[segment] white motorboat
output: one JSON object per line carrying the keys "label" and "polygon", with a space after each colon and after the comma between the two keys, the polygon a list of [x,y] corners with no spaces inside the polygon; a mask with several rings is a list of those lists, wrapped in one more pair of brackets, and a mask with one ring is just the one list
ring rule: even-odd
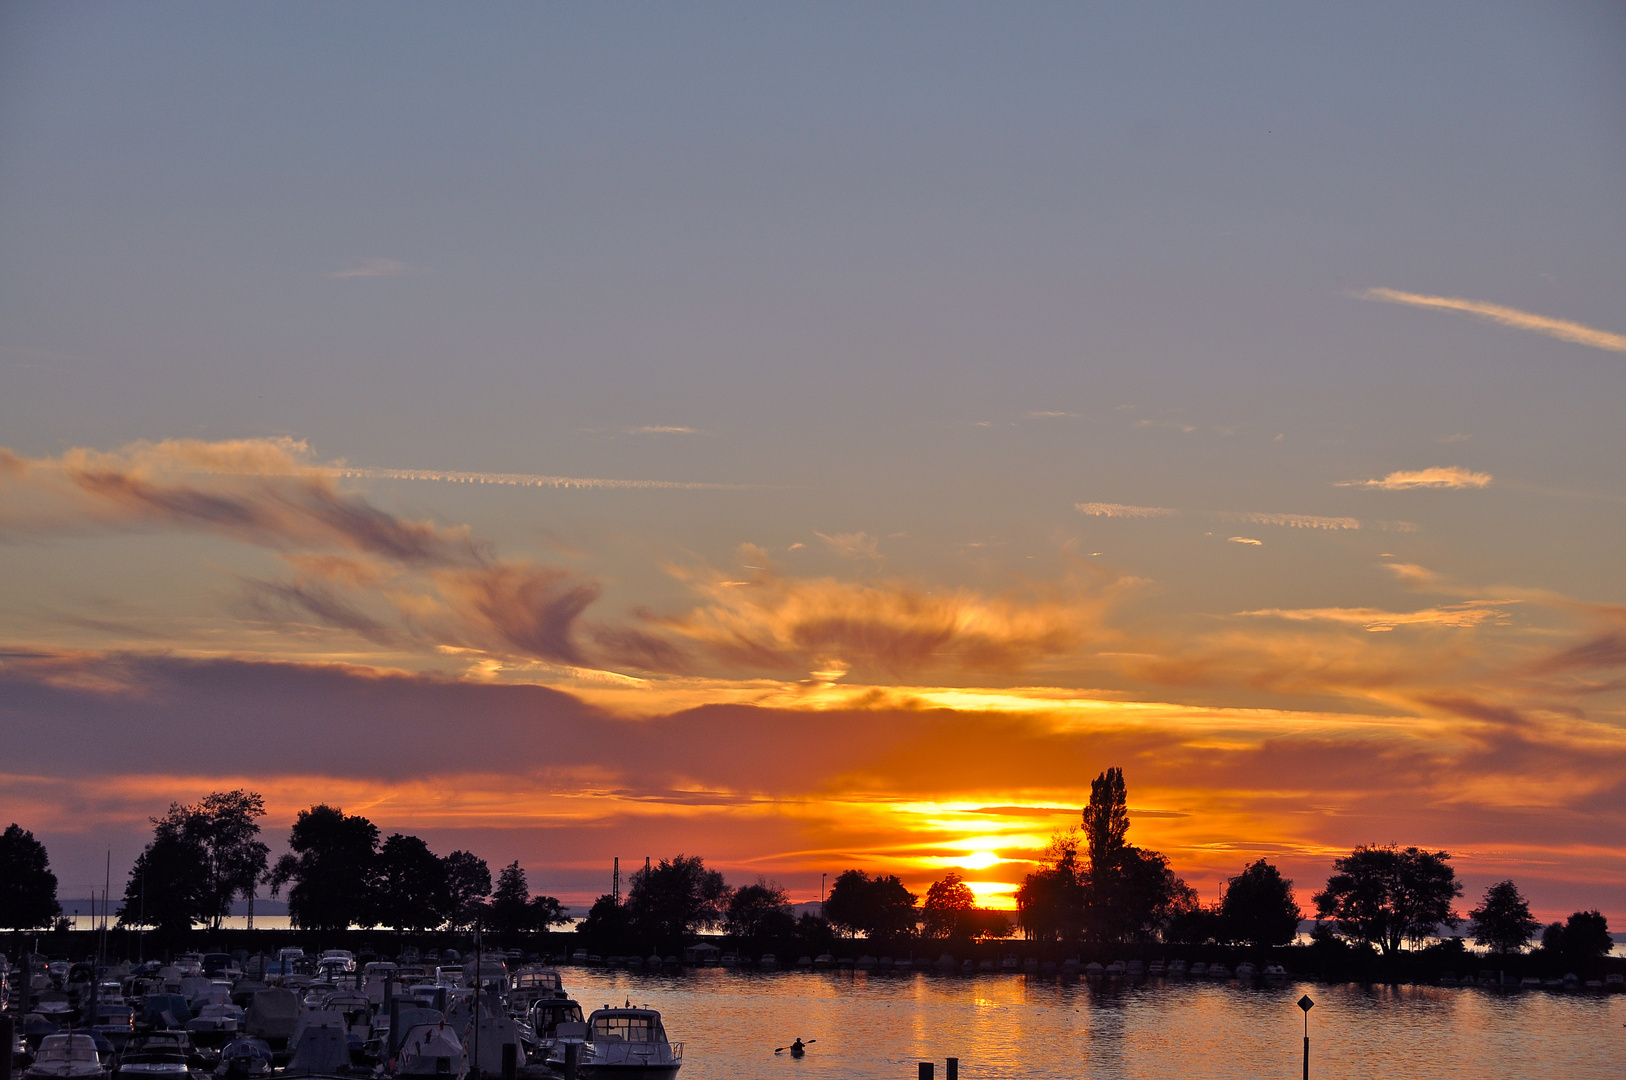
{"label": "white motorboat", "polygon": [[683,1045],[669,1042],[657,1009],[624,1007],[596,1010],[590,1015],[577,1073],[583,1078],[618,1078],[622,1080],[671,1080],[681,1068]]}
{"label": "white motorboat", "polygon": [[23,1073],[25,1080],[100,1080],[107,1075],[93,1037],[86,1034],[52,1034],[43,1039],[33,1062]]}

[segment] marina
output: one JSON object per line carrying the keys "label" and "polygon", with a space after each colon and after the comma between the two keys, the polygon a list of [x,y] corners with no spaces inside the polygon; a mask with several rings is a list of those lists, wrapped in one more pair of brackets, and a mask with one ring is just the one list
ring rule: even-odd
{"label": "marina", "polygon": [[1626,1002],[1617,978],[1603,987],[1498,985],[1394,986],[1309,982],[1214,964],[1116,962],[1038,974],[1004,968],[807,966],[785,969],[713,964],[576,965],[519,956],[462,962],[455,952],[426,963],[358,962],[338,949],[315,957],[287,949],[278,958],[223,956],[185,955],[170,963],[91,965],[35,960],[6,974],[16,1074],[35,1080],[336,1078],[449,1077],[453,1080],[568,1080],[573,1077],[645,1080],[773,1076],[918,1076],[929,1062],[968,1077],[1243,1077],[1292,1074],[1300,1065],[1301,1000],[1312,996],[1317,1009],[1310,1025],[1315,1077],[1514,1077],[1540,1072],[1543,1063],[1566,1062],[1565,1075],[1578,1078],[1618,1076]]}

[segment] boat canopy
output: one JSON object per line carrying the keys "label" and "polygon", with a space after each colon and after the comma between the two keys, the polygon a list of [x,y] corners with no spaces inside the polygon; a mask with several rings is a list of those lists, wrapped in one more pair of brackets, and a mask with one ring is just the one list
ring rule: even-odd
{"label": "boat canopy", "polygon": [[331,1027],[307,1027],[303,1032],[287,1066],[282,1073],[286,1076],[312,1076],[331,1075],[347,1068],[350,1063],[349,1047],[343,1030]]}

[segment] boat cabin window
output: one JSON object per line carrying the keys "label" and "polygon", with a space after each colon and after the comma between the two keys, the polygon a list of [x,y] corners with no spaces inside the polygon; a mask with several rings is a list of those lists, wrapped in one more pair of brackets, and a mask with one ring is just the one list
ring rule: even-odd
{"label": "boat cabin window", "polygon": [[652,1015],[613,1015],[595,1017],[592,1022],[592,1037],[594,1041],[601,1041],[607,1038],[628,1042],[651,1042],[663,1040],[664,1036],[658,1019]]}

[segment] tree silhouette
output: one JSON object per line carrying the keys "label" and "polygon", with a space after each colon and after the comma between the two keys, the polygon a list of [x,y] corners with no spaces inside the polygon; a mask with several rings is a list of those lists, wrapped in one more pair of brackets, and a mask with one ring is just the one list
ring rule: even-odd
{"label": "tree silhouette", "polygon": [[1336,861],[1325,890],[1314,896],[1319,916],[1336,920],[1339,933],[1380,946],[1386,955],[1397,952],[1405,942],[1417,946],[1442,924],[1454,926],[1461,920],[1452,910],[1452,901],[1462,893],[1446,852],[1429,852],[1414,848],[1362,846]]}
{"label": "tree silhouette", "polygon": [[1027,876],[1016,895],[1020,921],[1028,937],[1037,940],[1076,940],[1086,936],[1101,941],[1143,940],[1164,933],[1176,917],[1196,905],[1196,893],[1172,872],[1163,854],[1128,844],[1127,788],[1121,768],[1110,767],[1092,782],[1089,802],[1082,812],[1082,829],[1055,834],[1046,853],[1042,869]]}
{"label": "tree silhouette", "polygon": [[1051,942],[1073,939],[1081,935],[1086,904],[1084,875],[1078,861],[1078,830],[1072,829],[1053,835],[1044,855],[1042,869],[1026,876],[1016,895],[1019,921],[1028,939]]}
{"label": "tree silhouette", "polygon": [[975,895],[958,873],[950,873],[929,887],[922,908],[923,931],[932,938],[966,933],[969,917],[976,909]]}
{"label": "tree silhouette", "polygon": [[565,910],[556,898],[539,895],[531,897],[525,872],[516,860],[501,870],[487,910],[488,926],[498,934],[510,936],[545,929],[549,926],[569,921]]}
{"label": "tree silhouette", "polygon": [[[192,833],[201,847],[206,869],[204,887],[205,915],[212,929],[219,929],[236,896],[249,896],[266,870],[269,847],[259,839],[260,827],[256,820],[266,814],[260,794],[238,790],[211,793],[194,806],[183,808],[184,822],[181,828]],[[175,816],[176,808],[172,805],[170,815]]]}
{"label": "tree silhouette", "polygon": [[375,901],[373,914],[378,924],[404,931],[422,931],[440,927],[450,914],[451,906],[445,863],[433,853],[421,838],[397,833],[387,838],[380,847],[374,866]]}
{"label": "tree silhouette", "polygon": [[763,941],[787,936],[794,931],[795,923],[790,911],[789,897],[782,887],[760,878],[756,884],[744,886],[735,891],[728,905],[725,927],[727,932],[744,946],[754,948]]}
{"label": "tree silhouette", "polygon": [[1127,844],[1129,824],[1126,783],[1121,768],[1110,767],[1093,780],[1089,802],[1082,812],[1083,835],[1087,860],[1082,879],[1086,907],[1082,921],[1087,932],[1102,942],[1144,939],[1161,930],[1176,911],[1195,902],[1195,893],[1170,870],[1166,858],[1159,853]]}
{"label": "tree silhouette", "polygon": [[1573,912],[1562,927],[1557,950],[1568,962],[1580,965],[1589,965],[1612,950],[1614,943],[1608,929],[1607,919],[1598,910]]}
{"label": "tree silhouette", "polygon": [[1503,955],[1524,949],[1540,925],[1532,916],[1528,904],[1512,880],[1505,880],[1487,887],[1480,907],[1470,912],[1470,932],[1476,943]]}
{"label": "tree silhouette", "polygon": [[598,897],[577,929],[577,934],[587,949],[600,954],[613,954],[629,947],[632,933],[630,915],[625,906],[618,903],[613,895],[605,894]]}
{"label": "tree silhouette", "polygon": [[526,874],[516,860],[500,870],[486,912],[486,927],[499,934],[511,934],[524,930],[530,897]]}
{"label": "tree silhouette", "polygon": [[195,923],[205,917],[209,905],[204,886],[206,867],[203,849],[179,830],[161,826],[133,864],[119,911],[118,922],[121,926],[153,926],[164,936],[174,938],[189,932]]}
{"label": "tree silhouette", "polygon": [[462,929],[471,926],[483,911],[482,901],[491,893],[492,877],[485,861],[467,851],[455,850],[442,860],[448,891],[448,919],[454,927]]}
{"label": "tree silhouette", "polygon": [[878,875],[872,878],[861,870],[852,869],[842,873],[833,884],[824,905],[824,916],[831,925],[852,935],[863,934],[873,939],[885,939],[908,935],[914,930],[917,916],[916,896],[908,891],[896,875]]}
{"label": "tree silhouette", "polygon": [[715,927],[722,921],[731,892],[720,872],[706,869],[701,857],[679,855],[669,860],[664,859],[651,868],[639,870],[632,876],[627,898],[629,916],[637,934],[651,946],[680,949],[686,936],[697,929]]}
{"label": "tree silhouette", "polygon": [[1162,853],[1124,844],[1113,867],[1103,867],[1098,876],[1092,869],[1088,894],[1092,905],[1086,924],[1102,941],[1147,940],[1160,933],[1179,912],[1196,903],[1196,893],[1173,873]]}
{"label": "tree silhouette", "polygon": [[1264,946],[1289,944],[1296,937],[1301,914],[1292,889],[1292,882],[1282,877],[1279,870],[1263,858],[1245,868],[1241,874],[1228,880],[1221,906],[1222,918],[1229,938]]}
{"label": "tree silhouette", "polygon": [[1543,951],[1556,956],[1562,953],[1565,923],[1556,921],[1544,927],[1541,940],[1541,947]]}
{"label": "tree silhouette", "polygon": [[1121,862],[1129,826],[1126,786],[1121,768],[1111,767],[1092,780],[1090,800],[1082,812],[1083,831],[1089,869],[1092,874],[1111,870]]}
{"label": "tree silhouette", "polygon": [[58,880],[50,870],[48,854],[44,846],[31,833],[12,822],[0,836],[0,928],[29,929],[49,925],[62,911],[56,897]]}
{"label": "tree silhouette", "polygon": [[362,816],[345,816],[342,809],[322,804],[300,811],[289,835],[290,852],[279,860],[270,877],[273,897],[291,881],[288,903],[291,921],[300,928],[320,930],[340,930],[370,921],[374,899],[373,878],[379,830]]}
{"label": "tree silhouette", "polygon": [[269,847],[258,839],[260,829],[256,819],[265,814],[260,794],[238,790],[211,793],[194,805],[171,804],[165,816],[151,819],[155,837],[136,862],[126,886],[120,918],[124,926],[145,921],[172,933],[189,929],[196,921],[218,930],[237,895],[249,896],[265,870]]}

